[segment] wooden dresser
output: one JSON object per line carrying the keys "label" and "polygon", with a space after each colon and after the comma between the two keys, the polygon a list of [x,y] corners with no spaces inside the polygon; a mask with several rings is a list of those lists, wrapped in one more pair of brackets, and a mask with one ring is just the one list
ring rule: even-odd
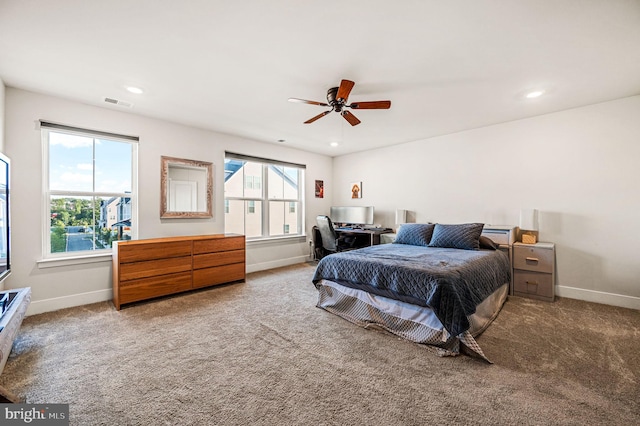
{"label": "wooden dresser", "polygon": [[113,243],[113,304],[120,311],[121,305],[209,286],[233,282],[245,279],[245,239],[244,235],[226,234],[214,234],[197,236],[161,238],[129,241],[118,241]]}

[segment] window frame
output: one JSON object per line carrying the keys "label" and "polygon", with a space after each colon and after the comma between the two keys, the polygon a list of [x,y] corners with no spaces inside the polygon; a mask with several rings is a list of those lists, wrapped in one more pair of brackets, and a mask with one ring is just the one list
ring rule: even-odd
{"label": "window frame", "polygon": [[[57,195],[77,197],[99,197],[103,198],[118,197],[129,198],[131,207],[131,240],[138,239],[138,155],[139,141],[138,137],[117,134],[80,128],[41,121],[40,125],[42,149],[42,247],[42,259],[38,262],[40,267],[63,266],[69,264],[74,264],[73,259],[97,258],[98,260],[106,256],[111,257],[112,248],[97,249],[77,251],[51,252],[51,199]],[[91,138],[94,139],[94,150],[95,148],[95,139],[100,139],[129,144],[131,148],[131,192],[73,191],[50,189],[50,133],[58,133]],[[95,166],[93,170],[93,179],[95,185]],[[93,218],[97,221],[100,218]]]}
{"label": "window frame", "polygon": [[[261,176],[252,176],[253,189],[259,189],[261,193],[260,199],[253,196],[231,197],[225,191],[224,195],[225,205],[231,201],[242,201],[245,206],[243,210],[245,215],[244,230],[246,235],[246,218],[248,214],[248,206],[249,202],[259,203],[263,206],[261,210],[261,236],[247,237],[247,242],[251,242],[306,237],[305,212],[305,189],[306,169],[305,165],[233,153],[225,151],[225,160],[234,160],[257,163],[261,163]],[[298,172],[298,179],[297,198],[278,198],[269,196],[269,166],[275,166],[289,168],[296,168]],[[284,221],[282,228],[283,234],[269,236],[270,218],[270,202],[282,202],[285,211],[289,211],[291,203],[297,203],[299,207],[294,210],[297,217],[297,229],[295,233],[286,233],[284,227],[291,226]],[[243,176],[243,186],[246,190],[246,176]],[[226,229],[226,210],[225,213],[225,232],[231,232]],[[258,180],[258,188],[256,188],[256,180]]]}

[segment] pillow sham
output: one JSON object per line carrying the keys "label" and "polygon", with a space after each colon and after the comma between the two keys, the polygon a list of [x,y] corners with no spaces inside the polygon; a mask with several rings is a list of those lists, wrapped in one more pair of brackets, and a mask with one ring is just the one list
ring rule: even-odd
{"label": "pillow sham", "polygon": [[394,243],[419,246],[428,246],[432,236],[435,224],[413,224],[404,224],[400,226]]}
{"label": "pillow sham", "polygon": [[456,224],[452,225],[436,224],[433,233],[431,240],[428,247],[452,248],[471,250],[479,250],[479,238],[482,232],[484,225],[483,223],[468,223],[466,224]]}
{"label": "pillow sham", "polygon": [[485,249],[496,250],[498,247],[496,243],[492,240],[489,238],[482,235],[479,238],[479,246],[481,249]]}

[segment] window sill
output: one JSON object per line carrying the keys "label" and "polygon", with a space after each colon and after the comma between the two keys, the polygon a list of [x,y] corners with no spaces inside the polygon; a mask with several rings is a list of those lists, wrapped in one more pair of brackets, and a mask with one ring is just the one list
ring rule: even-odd
{"label": "window sill", "polygon": [[[96,254],[64,257],[41,259],[36,262],[39,269],[43,269],[68,266],[107,262],[111,262],[112,258],[112,252]],[[280,245],[290,243],[306,243],[306,236],[302,235],[298,235],[294,236],[290,236],[266,238],[253,240],[248,240],[245,245],[249,246]]]}
{"label": "window sill", "polygon": [[87,255],[42,259],[37,261],[37,265],[39,269],[69,266],[94,263],[111,262],[112,258],[112,252]]}

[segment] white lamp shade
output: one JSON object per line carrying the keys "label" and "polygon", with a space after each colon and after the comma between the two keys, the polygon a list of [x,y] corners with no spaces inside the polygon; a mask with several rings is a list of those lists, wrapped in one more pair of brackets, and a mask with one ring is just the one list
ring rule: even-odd
{"label": "white lamp shade", "polygon": [[524,230],[533,231],[538,231],[538,211],[535,209],[522,209],[520,212],[520,229]]}
{"label": "white lamp shade", "polygon": [[396,211],[396,216],[395,223],[398,224],[404,224],[406,223],[407,211],[408,210],[398,209]]}

